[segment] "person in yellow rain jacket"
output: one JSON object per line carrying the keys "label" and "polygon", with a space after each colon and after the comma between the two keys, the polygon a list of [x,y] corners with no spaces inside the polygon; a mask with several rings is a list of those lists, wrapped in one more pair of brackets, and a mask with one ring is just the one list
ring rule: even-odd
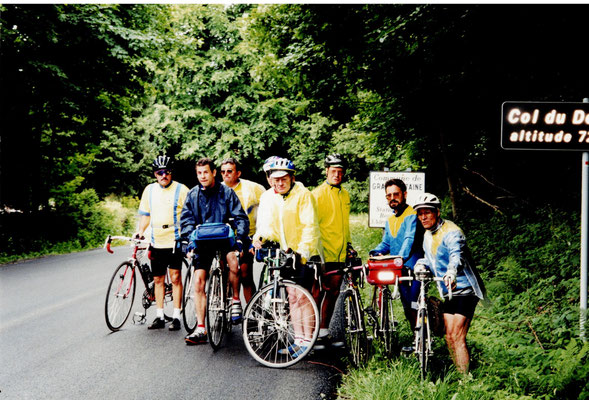
{"label": "person in yellow rain jacket", "polygon": [[[348,251],[352,249],[349,224],[350,204],[350,197],[348,191],[341,186],[345,173],[346,164],[341,154],[332,154],[327,156],[325,160],[326,176],[326,181],[311,191],[317,202],[318,217],[325,262],[322,273],[324,273],[340,269],[344,266]],[[317,303],[321,311],[321,320],[319,336],[314,348],[316,350],[321,350],[330,345],[337,347],[343,345],[343,341],[333,342],[329,330],[329,326],[340,290],[342,279],[342,274],[322,275],[321,282],[321,290],[316,298]]]}
{"label": "person in yellow rain jacket", "polygon": [[[248,235],[251,239],[256,230],[256,222],[260,197],[266,190],[263,186],[255,182],[244,179],[241,179],[241,165],[237,159],[231,157],[221,161],[221,173],[223,180],[223,184],[233,189],[240,201],[243,208],[247,215],[250,222],[250,226]],[[253,254],[248,251],[249,243],[244,243],[244,251],[243,256],[240,260],[240,283],[242,287],[245,300],[249,302],[255,290],[255,286],[253,278]]]}
{"label": "person in yellow rain jacket", "polygon": [[[315,283],[315,270],[307,265],[308,260],[316,259],[321,260],[322,256],[319,228],[315,200],[311,192],[299,183],[295,183],[295,166],[290,160],[283,158],[276,158],[269,167],[269,177],[272,182],[273,191],[265,192],[260,202],[257,224],[257,231],[253,239],[253,244],[256,249],[261,249],[264,242],[271,241],[279,243],[282,250],[295,252],[300,263],[295,270],[294,275],[288,278],[310,291]],[[295,346],[287,348],[293,357],[300,355],[309,347],[312,341],[313,327],[306,325],[294,326],[295,334]],[[299,304],[300,299],[290,299],[291,307],[298,307],[294,312],[303,314],[302,320],[307,320],[306,315],[313,315],[312,305],[308,303]],[[289,291],[289,297],[294,295]]]}

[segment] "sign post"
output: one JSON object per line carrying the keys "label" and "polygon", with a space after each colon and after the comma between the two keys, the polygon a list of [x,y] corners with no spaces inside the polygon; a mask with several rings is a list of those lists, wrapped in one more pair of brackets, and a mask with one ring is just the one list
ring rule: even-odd
{"label": "sign post", "polygon": [[[580,266],[581,270],[580,275],[580,336],[583,341],[586,341],[586,328],[588,280],[588,237],[589,215],[589,154],[586,150],[582,156],[582,180],[581,213],[581,261]],[[583,103],[589,103],[589,98],[584,98]]]}
{"label": "sign post", "polygon": [[562,150],[583,151],[582,162],[581,225],[581,242],[580,301],[580,336],[582,340],[586,340],[588,254],[589,197],[589,98],[585,98],[582,103],[552,102],[504,102],[502,108],[501,145],[503,149],[512,150]]}

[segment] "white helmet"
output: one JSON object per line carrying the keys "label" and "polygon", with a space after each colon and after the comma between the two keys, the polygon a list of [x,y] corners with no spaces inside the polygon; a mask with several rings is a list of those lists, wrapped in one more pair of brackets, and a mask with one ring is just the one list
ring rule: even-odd
{"label": "white helmet", "polygon": [[417,210],[421,208],[428,208],[441,209],[441,203],[437,196],[429,193],[422,193],[418,198],[416,202],[413,206],[413,210]]}

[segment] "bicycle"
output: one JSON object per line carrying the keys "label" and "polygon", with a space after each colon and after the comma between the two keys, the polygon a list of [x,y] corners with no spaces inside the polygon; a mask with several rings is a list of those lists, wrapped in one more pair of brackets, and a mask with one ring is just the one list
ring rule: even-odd
{"label": "bicycle", "polygon": [[[205,321],[208,341],[215,352],[219,349],[226,334],[231,332],[232,325],[229,320],[232,306],[232,292],[228,282],[228,267],[226,266],[224,249],[233,247],[235,233],[230,223],[204,223],[197,226],[190,236],[189,241],[197,247],[212,247],[216,249],[209,271],[205,289],[206,297],[206,304]],[[185,310],[191,306],[191,310],[195,310],[193,302],[195,294],[193,281],[194,273],[192,266],[194,258],[190,252],[191,266],[187,274],[183,296]],[[189,333],[193,332],[197,324],[196,313],[185,313],[185,326]]]}
{"label": "bicycle", "polygon": [[355,367],[359,367],[363,365],[367,362],[369,354],[366,327],[364,320],[364,312],[359,287],[362,286],[364,279],[364,269],[361,259],[353,256],[347,258],[344,267],[338,270],[328,272],[324,275],[343,274],[342,284],[344,289],[340,292],[341,300],[340,304],[343,321],[344,341],[350,363]]}
{"label": "bicycle", "polygon": [[[431,282],[443,282],[443,278],[435,277],[431,271],[422,263],[419,260],[414,267],[414,276],[400,277],[398,281],[409,281],[416,280],[421,282],[420,292],[418,299],[418,305],[417,318],[415,326],[414,351],[420,363],[421,376],[422,380],[426,378],[429,359],[433,354],[432,346],[433,340],[432,330],[431,328],[432,324],[428,309],[429,299],[427,295],[428,287]],[[452,289],[448,286],[448,298],[452,300]]]}
{"label": "bicycle", "polygon": [[[148,263],[140,263],[140,259],[144,257],[146,251],[149,247],[150,241],[123,236],[114,236],[108,235],[105,242],[104,247],[108,252],[112,254],[111,244],[113,240],[131,241],[132,253],[129,259],[118,265],[110,280],[105,301],[105,318],[108,328],[114,332],[120,330],[129,317],[134,301],[136,286],[136,270],[138,270],[144,284],[145,288],[142,298],[143,312],[135,312],[132,322],[142,324],[146,322],[146,313],[155,300],[153,277]],[[164,304],[172,304],[172,285],[167,273],[165,283],[165,289]],[[166,321],[172,321],[171,317],[165,315]],[[183,261],[186,266],[186,260]]]}
{"label": "bicycle", "polygon": [[[392,356],[396,349],[398,344],[398,340],[396,332],[397,322],[394,317],[393,300],[399,298],[397,287],[398,283],[397,279],[402,276],[403,262],[402,257],[395,255],[386,255],[382,256],[371,256],[365,266],[365,274],[367,282],[375,287],[370,305],[364,310],[368,318],[368,323],[373,327],[373,336],[383,341],[385,353],[388,357]],[[395,285],[395,292],[391,292],[389,285]],[[378,310],[378,317],[376,310]]]}
{"label": "bicycle", "polygon": [[[292,281],[283,278],[282,275],[287,273],[288,268],[299,268],[296,263],[296,257],[294,253],[289,253],[276,248],[263,250],[269,254],[263,258],[265,265],[270,275],[270,282],[258,290],[247,305],[244,312],[243,327],[243,337],[246,348],[252,357],[262,365],[272,368],[284,368],[294,365],[310,353],[319,333],[319,310],[311,294],[306,289]],[[306,340],[306,345],[301,344],[302,339]]]}

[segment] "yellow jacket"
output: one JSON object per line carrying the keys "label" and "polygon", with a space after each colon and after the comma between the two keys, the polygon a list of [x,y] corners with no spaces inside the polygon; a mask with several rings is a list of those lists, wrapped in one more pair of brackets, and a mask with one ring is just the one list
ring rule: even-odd
{"label": "yellow jacket", "polygon": [[318,223],[315,199],[311,193],[302,183],[296,182],[291,191],[285,196],[276,193],[271,189],[263,194],[260,201],[257,225],[256,239],[268,240],[278,242],[283,250],[290,248],[301,255],[302,262],[306,262],[311,256],[318,255],[322,256],[319,227]]}
{"label": "yellow jacket", "polygon": [[347,245],[351,240],[349,225],[350,203],[350,197],[348,191],[342,188],[338,188],[330,185],[326,181],[311,192],[316,199],[321,239],[325,258],[325,262],[345,262]]}
{"label": "yellow jacket", "polygon": [[256,230],[256,222],[260,197],[266,190],[263,186],[255,182],[243,179],[240,179],[234,190],[238,197],[244,210],[248,216],[250,222],[250,226],[248,235],[252,236]]}

